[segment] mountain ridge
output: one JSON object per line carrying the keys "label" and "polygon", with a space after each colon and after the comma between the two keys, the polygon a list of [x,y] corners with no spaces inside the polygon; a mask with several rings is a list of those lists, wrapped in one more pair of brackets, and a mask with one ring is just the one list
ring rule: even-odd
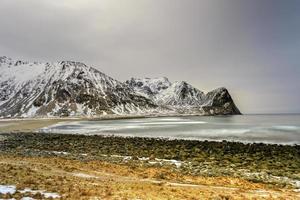
{"label": "mountain ridge", "polygon": [[[185,82],[177,82],[171,83],[166,77],[153,79],[148,78],[142,79],[132,79],[123,83],[112,78],[92,67],[88,66],[81,62],[69,61],[54,62],[50,63],[21,61],[2,56],[0,59],[0,117],[35,117],[42,116],[46,117],[61,116],[87,116],[92,117],[110,114],[121,115],[129,115],[136,114],[141,115],[156,114],[154,115],[181,113],[194,114],[240,114],[239,110],[235,106],[227,90],[224,95],[218,95],[219,99],[214,100],[215,96],[211,93],[208,100],[204,93]],[[217,109],[211,112],[212,107],[221,107],[226,104],[228,108],[224,113],[222,109]],[[220,102],[217,102],[202,104],[211,100]]]}
{"label": "mountain ridge", "polygon": [[[241,114],[239,110],[234,103],[233,100],[228,91],[225,87],[218,88],[206,93],[194,87],[185,81],[176,81],[171,83],[167,78],[163,77],[161,78],[155,78],[156,81],[150,82],[149,78],[141,79],[137,78],[132,78],[124,83],[134,88],[134,90],[140,94],[143,94],[152,100],[159,105],[163,106],[172,107],[176,110],[181,113],[201,113],[205,115],[222,115]],[[156,80],[164,80],[164,84]],[[155,83],[160,83],[156,88]],[[166,87],[161,87],[162,84]]]}

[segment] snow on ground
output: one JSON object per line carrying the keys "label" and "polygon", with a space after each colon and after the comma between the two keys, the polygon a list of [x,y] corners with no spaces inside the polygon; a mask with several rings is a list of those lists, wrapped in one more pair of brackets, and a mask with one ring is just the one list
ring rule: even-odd
{"label": "snow on ground", "polygon": [[[176,166],[178,168],[180,168],[184,162],[182,161],[171,159],[172,160],[166,159],[161,159],[157,158],[151,159],[148,157],[138,157],[136,158],[140,161],[145,161],[152,165],[157,164],[163,165],[164,164],[172,164]],[[124,162],[128,162],[126,161],[131,160],[134,158],[131,156],[126,156],[116,155],[112,155],[109,157],[122,158]],[[107,157],[109,156],[105,154],[103,154],[100,156]]]}
{"label": "snow on ground", "polygon": [[66,155],[70,154],[70,153],[62,151],[49,151],[57,155]]}
{"label": "snow on ground", "polygon": [[72,173],[72,175],[77,177],[84,178],[97,178],[99,177],[95,176],[83,173]]}
{"label": "snow on ground", "polygon": [[[57,193],[53,192],[48,192],[44,190],[33,190],[29,188],[26,188],[22,190],[17,190],[15,185],[0,185],[0,194],[16,194],[14,193],[19,192],[25,194],[23,193],[28,193],[35,194],[40,193],[46,198],[58,198],[62,197]],[[30,200],[34,198],[28,197],[23,197],[22,200]]]}
{"label": "snow on ground", "polygon": [[16,186],[12,185],[0,185],[0,194],[14,194],[16,191]]}
{"label": "snow on ground", "polygon": [[40,193],[46,198],[58,198],[62,197],[57,193],[53,192],[48,192],[44,190],[33,190],[29,188],[25,188],[24,190],[18,190],[18,192],[23,193],[28,193],[35,194]]}
{"label": "snow on ground", "polygon": [[21,200],[34,200],[34,198],[30,197],[25,197],[21,198]]}

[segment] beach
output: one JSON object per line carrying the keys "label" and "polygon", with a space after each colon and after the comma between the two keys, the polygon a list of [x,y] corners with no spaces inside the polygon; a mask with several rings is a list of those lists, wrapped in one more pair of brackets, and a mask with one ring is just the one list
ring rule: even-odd
{"label": "beach", "polygon": [[158,138],[105,136],[23,132],[7,132],[0,135],[0,171],[2,179],[0,185],[5,188],[9,186],[16,188],[14,194],[0,194],[1,198],[17,198],[25,197],[46,198],[45,194],[54,194],[46,197],[51,198],[72,199],[79,196],[83,199],[299,199],[300,161],[300,145],[246,144],[240,142],[181,140],[173,140]]}

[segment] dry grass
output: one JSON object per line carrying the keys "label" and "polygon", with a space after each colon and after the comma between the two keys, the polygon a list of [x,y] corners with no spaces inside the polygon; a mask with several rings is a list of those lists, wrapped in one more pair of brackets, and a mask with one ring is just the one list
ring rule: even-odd
{"label": "dry grass", "polygon": [[[83,161],[54,157],[31,157],[9,156],[0,155],[0,184],[10,184],[17,185],[17,188],[23,189],[27,187],[34,189],[42,189],[61,194],[63,199],[296,199],[300,199],[299,195],[291,190],[274,188],[270,189],[264,184],[252,183],[242,179],[226,177],[210,177],[188,176],[173,172],[166,168],[144,167],[133,167],[129,165],[121,165],[109,163],[101,161]],[[22,194],[17,193],[13,197],[20,198]]]}

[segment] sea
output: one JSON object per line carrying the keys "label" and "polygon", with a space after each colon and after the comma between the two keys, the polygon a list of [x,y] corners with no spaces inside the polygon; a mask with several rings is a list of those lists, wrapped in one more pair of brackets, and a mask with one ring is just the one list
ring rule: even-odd
{"label": "sea", "polygon": [[300,115],[296,114],[260,115],[245,115],[223,116],[196,116],[174,117],[158,117],[127,119],[99,120],[91,121],[87,120],[68,122],[61,122],[39,130],[40,132],[70,134],[103,135],[110,135],[132,137],[149,137],[173,139],[203,140],[216,141],[220,141],[224,140],[231,141],[236,141],[248,143],[262,143],[285,144],[300,144]]}

